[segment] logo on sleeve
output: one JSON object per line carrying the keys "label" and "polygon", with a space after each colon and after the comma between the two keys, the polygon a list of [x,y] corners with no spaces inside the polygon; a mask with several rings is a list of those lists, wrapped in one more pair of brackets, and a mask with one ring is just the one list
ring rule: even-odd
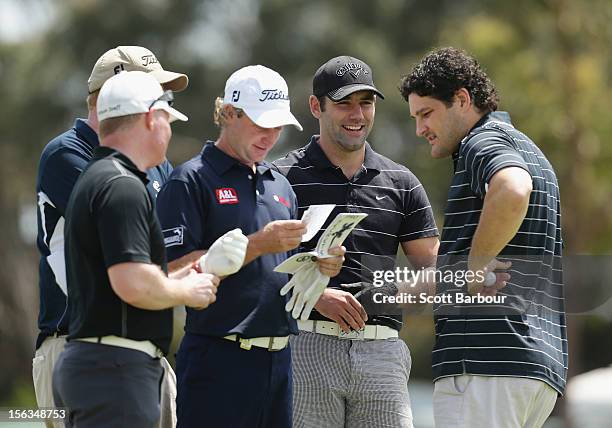
{"label": "logo on sleeve", "polygon": [[182,225],[174,228],[168,229],[162,231],[163,234],[165,247],[169,247],[183,244],[184,229]]}
{"label": "logo on sleeve", "polygon": [[239,202],[236,190],[233,188],[221,188],[215,190],[216,196],[219,204],[236,204]]}
{"label": "logo on sleeve", "polygon": [[273,199],[277,202],[281,203],[284,205],[289,208],[291,207],[290,203],[286,199],[281,196],[275,194],[274,196],[273,194]]}

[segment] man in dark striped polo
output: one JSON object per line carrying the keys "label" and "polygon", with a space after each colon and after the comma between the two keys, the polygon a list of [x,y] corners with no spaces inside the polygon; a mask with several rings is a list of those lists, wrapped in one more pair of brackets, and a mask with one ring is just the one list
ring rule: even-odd
{"label": "man in dark striped polo", "polygon": [[[458,284],[439,284],[438,293],[450,293],[456,300],[434,307],[436,340],[433,352],[432,365],[435,380],[434,411],[436,426],[500,427],[505,426],[540,427],[552,411],[558,394],[562,394],[565,388],[568,360],[561,263],[562,244],[560,222],[559,190],[554,170],[542,152],[528,137],[513,126],[507,113],[497,112],[498,96],[492,83],[474,58],[455,48],[444,48],[429,53],[401,83],[401,93],[409,104],[411,116],[416,118],[416,134],[428,140],[433,158],[453,157],[454,174],[448,195],[440,252],[446,267],[452,265],[467,266],[468,271],[489,273],[499,269],[492,283],[473,281],[462,287]],[[500,297],[494,304],[457,304],[467,298],[487,295]]]}
{"label": "man in dark striped polo", "polygon": [[[321,426],[329,427],[412,427],[412,416],[407,385],[411,364],[410,354],[404,342],[397,336],[402,324],[401,316],[371,311],[365,292],[374,272],[394,270],[399,245],[416,268],[434,266],[438,245],[438,233],[428,198],[419,180],[406,168],[375,152],[366,141],[374,122],[376,101],[383,96],[374,84],[370,67],[356,58],[341,56],[330,60],[319,68],[313,79],[313,94],[309,99],[311,113],[319,120],[320,134],[313,136],[307,145],[274,162],[281,173],[286,176],[297,196],[300,215],[313,204],[336,204],[323,230],[338,213],[365,213],[369,216],[361,221],[344,242],[346,249],[346,261],[339,275],[333,278],[319,299],[309,320],[298,322],[300,336],[292,337],[294,388],[294,427]],[[321,233],[305,244],[306,249],[314,248]]]}

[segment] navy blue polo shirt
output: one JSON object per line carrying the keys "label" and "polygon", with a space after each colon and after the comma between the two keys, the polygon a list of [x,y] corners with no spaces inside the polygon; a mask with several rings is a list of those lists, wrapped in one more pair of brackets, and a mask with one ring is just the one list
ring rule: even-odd
{"label": "navy blue polo shirt", "polygon": [[[268,163],[264,162],[257,165],[256,172],[218,149],[213,142],[208,142],[199,155],[176,168],[158,195],[157,212],[163,230],[168,260],[172,261],[196,250],[208,249],[216,239],[232,229],[240,228],[246,236],[261,229],[271,221],[295,219],[297,211],[296,197],[285,177],[272,169]],[[216,302],[203,311],[187,308],[186,332],[220,337],[235,333],[245,338],[268,336],[282,336],[298,333],[296,322],[284,309],[287,300],[287,296],[280,296],[279,292],[288,280],[289,275],[273,272],[274,267],[286,259],[287,253],[265,254],[245,266],[238,272],[223,279],[218,289]]]}
{"label": "navy blue polo shirt", "polygon": [[[37,244],[40,255],[39,270],[40,310],[38,320],[39,334],[36,345],[37,349],[46,337],[56,333],[64,335],[68,332],[69,319],[68,300],[59,284],[65,284],[64,237],[64,217],[68,200],[77,179],[93,156],[94,149],[100,145],[96,132],[83,119],[77,119],[73,127],[49,142],[43,149],[39,163],[36,188],[38,204],[37,221],[38,225]],[[172,165],[166,160],[161,166],[150,169],[147,174],[148,180],[147,189],[151,195],[155,196],[172,171]]]}

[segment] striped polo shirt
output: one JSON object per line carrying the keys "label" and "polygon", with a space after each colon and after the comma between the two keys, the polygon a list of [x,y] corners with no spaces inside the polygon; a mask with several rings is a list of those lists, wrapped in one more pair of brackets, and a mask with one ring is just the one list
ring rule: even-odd
{"label": "striped polo shirt", "polygon": [[[497,294],[505,300],[491,304],[457,303],[456,298],[434,307],[436,343],[432,355],[432,367],[435,379],[462,374],[525,377],[543,380],[562,394],[565,387],[568,364],[568,354],[561,258],[562,248],[559,189],[554,169],[539,148],[524,134],[514,128],[506,112],[493,112],[484,116],[460,143],[457,152],[453,154],[454,174],[448,194],[440,250],[439,269],[465,267],[489,182],[495,173],[506,167],[520,167],[532,176],[533,187],[526,216],[517,233],[500,253],[498,259],[513,262],[508,272],[512,276],[506,286]],[[458,284],[439,284],[438,293],[466,293]]]}
{"label": "striped polo shirt", "polygon": [[[369,216],[361,221],[343,243],[346,248],[345,262],[339,275],[330,280],[329,287],[339,288],[354,294],[362,290],[363,284],[372,284],[372,273],[377,270],[393,270],[396,266],[396,259],[399,243],[438,235],[432,210],[424,188],[414,174],[406,168],[377,153],[366,142],[364,163],[359,171],[349,180],[341,169],[330,162],[318,143],[319,136],[315,135],[305,147],[290,152],[284,157],[272,163],[290,182],[298,200],[299,218],[311,204],[335,204],[336,206],[319,233],[304,245],[304,251],[313,249],[322,233],[338,213],[365,213]],[[367,323],[389,326],[397,330],[401,329],[401,314],[386,313],[369,314]],[[315,310],[309,318],[316,320],[328,320]]]}

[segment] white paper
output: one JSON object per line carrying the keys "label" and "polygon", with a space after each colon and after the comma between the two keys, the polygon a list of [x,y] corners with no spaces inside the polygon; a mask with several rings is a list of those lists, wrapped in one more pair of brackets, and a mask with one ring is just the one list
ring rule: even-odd
{"label": "white paper", "polygon": [[335,207],[335,204],[325,204],[323,205],[311,205],[303,214],[301,220],[306,224],[307,230],[303,236],[301,242],[307,242],[313,238],[323,225]]}
{"label": "white paper", "polygon": [[[359,222],[365,218],[368,214],[360,213],[339,213],[320,238],[317,244],[316,250],[308,252],[298,253],[287,259],[273,270],[277,272],[293,274],[302,267],[316,262],[317,258],[323,258],[336,257],[328,254],[328,250],[332,247],[342,244],[345,239]],[[325,218],[330,214],[328,213]]]}
{"label": "white paper", "polygon": [[274,270],[276,272],[293,274],[302,267],[316,262],[317,259],[315,251],[310,252],[298,253],[287,259],[282,263],[277,266]]}
{"label": "white paper", "polygon": [[316,249],[317,257],[322,258],[329,257],[333,257],[328,254],[328,250],[332,247],[342,244],[342,243],[358,223],[365,218],[368,214],[360,213],[339,213],[328,227],[318,241]]}

